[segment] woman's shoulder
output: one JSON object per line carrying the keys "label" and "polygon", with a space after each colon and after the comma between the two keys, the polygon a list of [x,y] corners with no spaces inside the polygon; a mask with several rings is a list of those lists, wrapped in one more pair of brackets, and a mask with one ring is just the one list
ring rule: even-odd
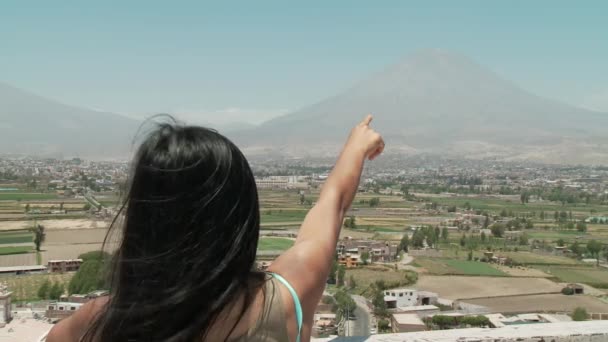
{"label": "woman's shoulder", "polygon": [[108,295],[103,297],[95,298],[86,303],[71,316],[58,322],[50,331],[46,339],[47,342],[59,342],[80,341],[80,339],[85,333],[95,318],[101,311],[109,300]]}

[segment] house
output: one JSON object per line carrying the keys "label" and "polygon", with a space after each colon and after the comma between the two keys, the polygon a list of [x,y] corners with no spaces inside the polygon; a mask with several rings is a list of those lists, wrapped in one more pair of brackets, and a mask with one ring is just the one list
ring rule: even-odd
{"label": "house", "polygon": [[410,306],[414,306],[418,304],[418,294],[416,290],[410,289],[393,289],[384,291],[384,300],[386,304],[388,309],[393,309],[405,307]]}
{"label": "house", "polygon": [[48,260],[48,268],[49,272],[54,273],[77,272],[83,262],[83,259],[65,259],[61,260]]}
{"label": "house", "polygon": [[408,332],[426,331],[427,327],[426,325],[417,314],[407,313],[396,313],[391,315],[391,325],[393,333]]}
{"label": "house", "polygon": [[344,254],[346,255],[339,255],[338,258],[338,264],[343,265],[347,268],[351,268],[359,266],[360,261],[358,255]]}
{"label": "house", "polygon": [[344,254],[358,255],[360,257],[363,253],[367,253],[369,256],[369,261],[374,262],[388,262],[393,261],[397,253],[398,244],[394,243],[371,240],[356,240],[351,238],[349,239],[344,239],[338,242],[337,247],[337,252],[339,255]]}
{"label": "house", "polygon": [[574,292],[572,293],[577,294],[584,294],[584,286],[580,284],[572,283],[571,283],[566,286],[566,287],[571,288]]}
{"label": "house", "polygon": [[47,318],[60,320],[66,318],[70,316],[85,303],[63,302],[51,302],[47,307],[45,315]]}
{"label": "house", "polygon": [[436,293],[425,291],[419,291],[412,289],[393,289],[384,291],[384,299],[388,309],[401,309],[405,307],[421,306],[426,306],[438,303],[438,294]]}

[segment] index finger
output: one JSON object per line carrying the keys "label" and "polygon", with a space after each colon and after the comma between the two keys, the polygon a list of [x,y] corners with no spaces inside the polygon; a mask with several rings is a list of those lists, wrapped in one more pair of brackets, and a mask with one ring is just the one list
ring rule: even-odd
{"label": "index finger", "polygon": [[370,124],[373,118],[374,117],[370,114],[369,113],[361,123],[366,126]]}

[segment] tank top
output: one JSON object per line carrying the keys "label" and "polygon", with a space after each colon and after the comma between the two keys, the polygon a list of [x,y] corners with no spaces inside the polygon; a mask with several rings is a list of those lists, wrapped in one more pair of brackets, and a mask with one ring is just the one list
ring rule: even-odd
{"label": "tank top", "polygon": [[238,338],[233,342],[284,342],[289,341],[285,311],[280,290],[281,285],[276,278],[268,275],[269,278],[264,285],[264,290],[265,296],[263,309],[255,325],[248,330],[247,334]]}

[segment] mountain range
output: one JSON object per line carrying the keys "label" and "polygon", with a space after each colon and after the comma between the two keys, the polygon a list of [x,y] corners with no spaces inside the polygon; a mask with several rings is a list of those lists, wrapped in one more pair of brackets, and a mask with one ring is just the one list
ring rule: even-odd
{"label": "mountain range", "polygon": [[[602,133],[608,122],[608,114],[587,110],[531,94],[465,56],[440,50],[424,50],[413,54],[336,95],[288,114],[270,120],[256,127],[238,125],[224,131],[249,155],[266,154],[293,156],[328,156],[337,152],[352,126],[368,113],[374,114],[373,126],[384,135],[387,145],[386,153],[416,154],[421,153],[445,154],[473,158],[494,158],[504,160],[531,160],[554,163],[608,163],[608,140]],[[128,155],[132,149],[130,143],[139,125],[139,121],[115,114],[98,112],[60,104],[0,83],[0,153],[42,153],[60,152],[98,158]]]}

